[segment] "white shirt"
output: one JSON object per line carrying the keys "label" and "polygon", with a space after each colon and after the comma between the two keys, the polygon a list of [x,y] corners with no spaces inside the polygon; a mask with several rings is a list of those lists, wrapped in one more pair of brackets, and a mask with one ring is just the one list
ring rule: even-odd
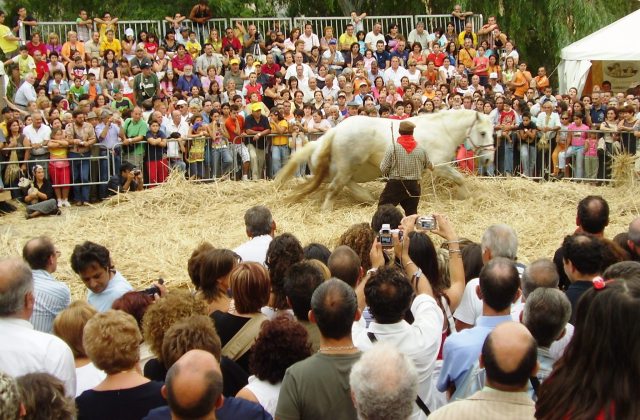
{"label": "white shirt", "polygon": [[394,81],[395,86],[401,86],[401,79],[406,76],[408,76],[408,71],[403,67],[399,66],[395,71],[392,67],[386,69],[383,77],[385,84],[390,80]]}
{"label": "white shirt", "polygon": [[282,384],[281,382],[275,385],[267,381],[260,380],[254,374],[248,378],[248,385],[245,387],[252,392],[262,407],[275,419],[275,415],[280,389]]}
{"label": "white shirt", "polygon": [[37,144],[41,144],[50,139],[51,132],[51,128],[43,123],[42,123],[39,129],[35,129],[32,124],[25,126],[23,130],[23,134],[29,139],[32,145]]}
{"label": "white shirt", "polygon": [[76,374],[73,355],[67,344],[59,338],[53,335],[34,330],[32,325],[28,321],[23,319],[2,317],[0,321],[0,370],[14,377],[22,376],[29,373],[46,372],[61,380],[65,387],[65,394],[70,397],[76,397]]}
{"label": "white shirt", "polygon": [[337,100],[337,96],[340,90],[336,82],[335,84],[335,81],[330,89],[326,84],[322,89],[323,97],[326,99],[330,97],[331,97],[335,100]]}
{"label": "white shirt", "polygon": [[269,235],[261,235],[253,238],[234,249],[235,252],[242,257],[243,262],[256,262],[264,265],[266,259],[266,255],[269,245],[273,238]]}
{"label": "white shirt", "polygon": [[26,107],[29,102],[36,101],[37,95],[34,87],[31,83],[23,82],[20,86],[16,92],[15,97],[15,104],[22,107]]}
{"label": "white shirt", "polygon": [[70,288],[65,284],[55,279],[50,273],[45,270],[32,270],[34,285],[34,291],[35,303],[33,312],[30,321],[35,330],[41,331],[47,333],[51,333],[53,322],[58,313],[67,308],[71,300]]}
{"label": "white shirt", "polygon": [[370,32],[366,34],[365,39],[365,43],[367,47],[373,51],[376,51],[376,46],[378,42],[378,41],[382,41],[386,47],[386,43],[384,35],[380,32],[377,36],[372,32]]}
{"label": "white shirt", "polygon": [[[476,289],[479,285],[479,278],[476,278],[469,281],[466,286],[460,303],[454,314],[455,319],[470,325],[475,325],[477,320],[482,314],[482,300],[477,296]],[[511,305],[511,315],[514,321],[515,322],[519,322],[519,315],[524,304],[520,301],[519,301]],[[521,269],[519,266],[518,269],[521,275]]]}
{"label": "white shirt", "polygon": [[99,384],[106,378],[106,373],[96,367],[91,362],[86,365],[81,367],[76,368],[77,386],[76,393],[76,397],[80,395],[85,391],[95,388]]}
{"label": "white shirt", "polygon": [[[296,69],[297,65],[293,63],[287,70],[285,74],[285,80],[287,80],[291,77],[294,76],[299,79],[299,78],[296,73]],[[315,75],[309,66],[305,63],[302,64],[304,78],[308,80],[309,78],[314,77],[315,77]]]}
{"label": "white shirt", "polygon": [[116,272],[113,278],[109,282],[106,289],[98,294],[91,291],[88,292],[87,300],[92,305],[100,312],[105,312],[111,309],[112,303],[126,293],[133,290],[133,288],[125,278],[118,272]]}
{"label": "white shirt", "polygon": [[428,47],[429,39],[429,35],[427,31],[423,30],[421,35],[418,32],[416,28],[409,33],[408,40],[408,45],[412,45],[415,41],[421,44],[423,50],[426,50]]}
{"label": "white shirt", "polygon": [[[431,390],[431,376],[435,366],[438,353],[441,345],[444,316],[433,297],[421,293],[414,300],[410,307],[415,319],[412,325],[403,320],[393,324],[379,324],[373,321],[366,328],[366,322],[362,316],[359,321],[353,322],[352,333],[354,344],[360,351],[365,351],[371,348],[373,344],[368,336],[367,331],[373,333],[379,341],[389,342],[413,361],[416,367],[418,375],[418,393],[423,401],[428,401]],[[425,418],[423,413],[415,403],[411,419]]]}
{"label": "white shirt", "polygon": [[299,39],[303,41],[304,41],[304,51],[306,52],[310,52],[313,46],[319,46],[320,45],[319,40],[316,34],[312,33],[308,38],[304,32],[300,35]]}

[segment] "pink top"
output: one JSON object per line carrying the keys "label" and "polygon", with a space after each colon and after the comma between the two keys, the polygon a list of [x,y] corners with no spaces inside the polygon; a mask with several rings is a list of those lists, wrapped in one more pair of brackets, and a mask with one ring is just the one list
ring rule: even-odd
{"label": "pink top", "polygon": [[568,128],[569,131],[572,132],[572,140],[571,145],[573,146],[580,147],[584,146],[587,135],[587,130],[590,129],[588,125],[582,124],[578,126],[574,123],[571,123]]}
{"label": "pink top", "polygon": [[598,142],[598,138],[588,138],[585,143],[585,151],[584,156],[589,157],[597,157]]}

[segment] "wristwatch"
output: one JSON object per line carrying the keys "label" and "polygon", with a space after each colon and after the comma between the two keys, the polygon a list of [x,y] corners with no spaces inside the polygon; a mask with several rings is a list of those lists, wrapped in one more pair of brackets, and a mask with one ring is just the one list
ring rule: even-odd
{"label": "wristwatch", "polygon": [[378,271],[378,268],[374,267],[367,270],[366,274],[369,276],[373,275],[374,274]]}

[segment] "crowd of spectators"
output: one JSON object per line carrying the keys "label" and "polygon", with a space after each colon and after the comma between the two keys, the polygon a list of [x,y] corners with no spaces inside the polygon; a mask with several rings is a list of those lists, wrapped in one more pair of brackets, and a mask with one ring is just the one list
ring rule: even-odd
{"label": "crowd of spectators", "polygon": [[[75,29],[65,34],[43,33],[23,7],[12,28],[3,24],[6,14],[0,11],[0,45],[5,55],[7,90],[0,95],[3,104],[0,137],[2,179],[6,187],[17,187],[22,177],[35,179],[39,164],[47,182],[21,194],[28,204],[38,204],[35,215],[56,213],[71,200],[81,205],[119,191],[129,191],[164,182],[171,168],[184,170],[190,178],[209,179],[231,175],[242,180],[273,177],[295,152],[347,118],[356,115],[396,119],[449,110],[470,109],[489,115],[496,128],[496,166],[476,168],[469,147],[461,146],[458,155],[460,169],[487,175],[568,176],[593,180],[611,178],[612,157],[620,152],[636,153],[636,137],[640,135],[638,88],[613,93],[608,81],[579,97],[576,88],[554,93],[545,68],[530,69],[517,47],[517,42],[492,15],[482,27],[473,27],[469,13],[456,6],[446,27],[427,28],[420,20],[408,33],[400,33],[398,24],[371,23],[371,32],[364,31],[365,14],[353,15],[343,34],[328,26],[316,35],[310,22],[299,28],[287,28],[277,22],[262,34],[253,23],[206,32],[188,29],[181,14],[166,18],[165,35],[125,27],[109,12],[95,19],[80,10]],[[201,27],[212,14],[202,1],[190,13],[191,20]],[[302,166],[297,175],[308,173]]]}
{"label": "crowd of spectators", "polygon": [[[568,234],[555,254],[524,265],[518,259],[518,235],[508,224],[488,225],[478,244],[460,237],[446,215],[436,214],[433,230],[423,230],[415,215],[405,217],[394,205],[379,206],[369,223],[355,224],[341,235],[333,251],[318,242],[303,246],[293,233],[276,234],[276,224],[269,209],[260,205],[247,210],[244,216],[248,240],[231,250],[203,242],[185,263],[193,290],[168,290],[160,280],[147,290],[136,291],[114,266],[108,248],[89,241],[76,246],[70,258],[72,268],[87,288],[87,300],[71,302],[69,287],[55,278],[60,253],[51,239],[39,236],[25,243],[22,259],[0,259],[0,412],[3,419],[33,418],[86,419],[278,419],[331,418],[351,420],[449,418],[490,419],[638,418],[640,411],[633,391],[638,372],[637,352],[640,343],[640,218],[633,219],[627,231],[608,239],[609,206],[601,196],[587,196],[577,204],[575,232]],[[381,238],[391,230],[391,245]]]}

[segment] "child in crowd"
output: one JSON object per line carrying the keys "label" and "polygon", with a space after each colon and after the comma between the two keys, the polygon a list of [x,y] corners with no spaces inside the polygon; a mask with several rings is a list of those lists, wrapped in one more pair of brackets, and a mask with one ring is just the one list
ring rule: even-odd
{"label": "child in crowd", "polygon": [[68,154],[69,141],[64,136],[64,131],[59,128],[53,128],[51,134],[51,138],[48,143],[48,149],[50,153],[49,177],[53,185],[58,207],[71,207],[68,200],[70,187],[68,186],[71,182],[70,169],[70,162],[67,160]]}
{"label": "child in crowd", "polygon": [[569,125],[568,129],[569,131],[568,140],[569,146],[566,151],[559,153],[559,169],[565,171],[565,176],[568,176],[568,171],[566,167],[566,158],[575,156],[573,170],[573,178],[584,178],[584,158],[585,144],[587,137],[589,126],[584,123],[583,114],[578,112],[573,117],[573,123]]}
{"label": "child in crowd", "polygon": [[160,123],[154,120],[150,124],[146,137],[147,145],[147,159],[146,166],[148,173],[149,184],[153,185],[161,183],[165,181],[168,175],[167,147],[167,143],[165,135],[160,129]]}
{"label": "child in crowd", "polygon": [[590,179],[596,179],[598,173],[599,163],[597,151],[598,149],[598,142],[597,133],[593,132],[590,132],[585,143],[585,178]]}

